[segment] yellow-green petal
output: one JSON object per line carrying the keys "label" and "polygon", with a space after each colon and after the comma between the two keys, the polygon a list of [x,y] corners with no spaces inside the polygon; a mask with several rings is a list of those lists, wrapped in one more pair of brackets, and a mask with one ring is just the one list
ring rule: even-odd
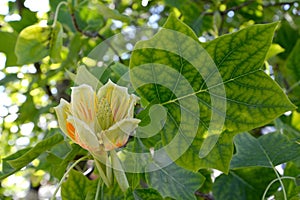
{"label": "yellow-green petal", "polygon": [[69,114],[70,116],[70,105],[66,100],[62,99],[61,98],[59,106],[54,107],[54,108],[56,112],[59,126],[61,130],[62,130],[65,135],[70,136],[68,135],[67,126],[67,119]]}
{"label": "yellow-green petal", "polygon": [[95,134],[87,124],[79,119],[71,116],[66,120],[69,122],[75,127],[75,139],[76,143],[77,143],[84,148],[90,151],[99,151],[100,149],[100,144],[99,144],[97,136]]}
{"label": "yellow-green petal", "polygon": [[102,138],[105,151],[109,151],[120,147],[126,144],[130,135],[131,135],[138,126],[138,124],[140,121],[139,119],[131,118],[127,119],[124,119],[119,122],[118,122],[108,129],[101,132],[101,136]]}
{"label": "yellow-green petal", "polygon": [[79,120],[83,121],[90,127],[92,131],[95,131],[96,125],[96,109],[97,101],[96,94],[93,90],[91,86],[84,84],[77,87],[72,87],[71,100],[71,110],[74,117],[79,119]]}

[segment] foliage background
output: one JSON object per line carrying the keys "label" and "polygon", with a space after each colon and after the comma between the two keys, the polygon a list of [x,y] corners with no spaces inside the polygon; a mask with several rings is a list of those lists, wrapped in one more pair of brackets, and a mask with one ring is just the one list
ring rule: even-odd
{"label": "foliage background", "polygon": [[[235,138],[235,145],[241,148],[250,145],[246,152],[252,149],[250,141],[258,145],[276,144],[278,148],[288,149],[290,142],[299,142],[300,132],[300,59],[299,55],[300,49],[299,31],[300,23],[299,1],[279,0],[265,1],[261,0],[249,1],[238,0],[230,1],[213,0],[209,1],[188,0],[184,1],[163,0],[141,1],[128,0],[108,1],[69,1],[74,6],[69,10],[65,5],[60,8],[58,15],[58,21],[63,25],[63,44],[61,50],[61,57],[54,61],[49,56],[33,57],[20,64],[17,60],[15,49],[18,34],[26,27],[38,23],[52,25],[54,18],[54,14],[60,0],[49,0],[49,11],[41,13],[28,9],[29,1],[17,0],[6,2],[3,6],[8,7],[8,12],[0,15],[0,47],[2,62],[0,66],[0,116],[1,130],[0,141],[1,145],[0,154],[2,159],[22,149],[33,146],[42,140],[49,137],[58,132],[56,119],[53,108],[58,104],[60,98],[70,99],[70,87],[74,84],[65,71],[76,72],[77,66],[86,64],[85,56],[98,44],[107,38],[121,32],[125,32],[140,26],[160,27],[165,23],[168,16],[173,13],[182,21],[192,28],[201,42],[208,42],[222,35],[236,31],[255,24],[263,24],[277,21],[281,22],[275,33],[270,53],[264,66],[265,72],[271,76],[281,87],[298,109],[284,114],[269,124],[249,131],[257,140],[251,138],[243,133]],[[231,169],[228,175],[220,175],[217,179],[210,169],[201,169],[200,172],[207,178],[204,184],[196,193],[197,198],[211,199],[212,195],[220,199],[227,197],[238,197],[242,195],[248,199],[258,199],[255,194],[264,191],[265,187],[259,188],[259,185],[266,185],[276,177],[273,171],[269,171],[264,165],[250,164],[245,168],[239,168],[237,163],[250,162],[248,161],[231,162]],[[64,142],[49,151],[42,154],[23,170],[1,181],[0,198],[5,199],[24,197],[31,191],[41,190],[47,188],[53,191],[58,176],[53,170],[55,163],[60,161],[72,148]],[[284,171],[279,165],[277,169],[286,176],[296,177],[300,170],[300,152],[295,151],[291,160],[284,164]],[[300,190],[291,180],[284,180],[289,198],[296,198]],[[116,80],[120,77],[115,67],[109,67],[102,78],[101,82],[106,82],[108,78]],[[130,57],[126,55],[122,57],[116,57],[116,63],[128,66]],[[278,132],[288,137],[273,140],[265,133]],[[276,185],[270,192],[279,199],[283,197],[281,193],[276,191]],[[69,155],[69,161],[75,160],[79,157]],[[75,155],[79,156],[86,153],[78,150]],[[257,148],[253,148],[252,152],[257,152]],[[248,186],[257,185],[256,189]]]}

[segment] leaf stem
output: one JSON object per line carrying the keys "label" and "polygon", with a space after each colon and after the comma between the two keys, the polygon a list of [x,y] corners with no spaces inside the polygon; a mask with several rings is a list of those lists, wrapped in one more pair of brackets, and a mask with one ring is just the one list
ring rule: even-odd
{"label": "leaf stem", "polygon": [[297,82],[290,87],[286,92],[287,94],[291,92],[294,88],[300,85],[300,81]]}
{"label": "leaf stem", "polygon": [[55,27],[57,21],[59,10],[62,5],[64,5],[68,6],[68,3],[64,1],[61,1],[57,6],[55,11],[54,20],[52,26],[53,27]]}
{"label": "leaf stem", "polygon": [[98,200],[99,198],[100,187],[101,183],[103,183],[100,178],[98,181],[96,195],[95,196],[95,200]]}
{"label": "leaf stem", "polygon": [[[284,197],[285,200],[287,199],[285,191],[285,189],[281,180],[284,179],[290,179],[295,180],[295,178],[290,176],[279,177],[277,176],[277,177],[277,178],[271,181],[265,190],[263,195],[262,200],[264,200],[268,191],[274,182],[275,183],[277,181],[279,181],[282,186]],[[278,175],[277,171],[275,173]]]}
{"label": "leaf stem", "polygon": [[110,187],[111,185],[111,181],[106,177],[105,173],[102,168],[100,163],[99,162],[96,158],[94,158],[96,166],[98,170],[100,176],[107,187]]}
{"label": "leaf stem", "polygon": [[59,189],[66,177],[73,168],[80,162],[84,160],[89,157],[89,155],[85,155],[87,156],[82,157],[72,164],[69,168],[65,173],[61,179],[58,185],[51,198],[51,200],[55,200],[55,197]]}

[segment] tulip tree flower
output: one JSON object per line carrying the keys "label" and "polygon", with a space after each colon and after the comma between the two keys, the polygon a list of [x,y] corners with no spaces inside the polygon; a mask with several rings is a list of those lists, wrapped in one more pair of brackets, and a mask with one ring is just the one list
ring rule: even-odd
{"label": "tulip tree flower", "polygon": [[[110,165],[111,160],[113,168],[114,162],[120,170],[121,163],[116,158],[117,155],[115,149],[122,147],[126,144],[130,135],[133,134],[140,121],[141,120],[133,118],[134,112],[134,107],[139,98],[133,94],[129,95],[127,89],[127,88],[119,86],[110,81],[99,89],[97,93],[93,90],[91,86],[84,84],[76,87],[72,87],[71,102],[69,103],[63,99],[61,99],[60,103],[55,109],[58,119],[59,126],[62,130],[71,140],[90,152],[94,157],[101,177],[106,184],[110,186],[111,180],[109,180],[111,176],[108,167],[106,169],[106,176],[99,162],[100,160],[103,164]],[[116,176],[117,181],[122,183],[121,189],[126,190],[128,187],[128,183],[125,174],[120,175],[119,169],[118,173],[119,177]]]}

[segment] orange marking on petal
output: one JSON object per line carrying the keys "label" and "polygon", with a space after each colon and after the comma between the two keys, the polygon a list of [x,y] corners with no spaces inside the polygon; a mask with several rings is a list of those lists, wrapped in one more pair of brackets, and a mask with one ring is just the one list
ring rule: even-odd
{"label": "orange marking on petal", "polygon": [[117,147],[122,147],[123,145],[123,143],[119,142],[117,143],[116,144]]}
{"label": "orange marking on petal", "polygon": [[75,136],[75,129],[73,125],[69,122],[67,122],[66,125],[67,131],[70,138],[71,136],[72,140],[76,141]]}

